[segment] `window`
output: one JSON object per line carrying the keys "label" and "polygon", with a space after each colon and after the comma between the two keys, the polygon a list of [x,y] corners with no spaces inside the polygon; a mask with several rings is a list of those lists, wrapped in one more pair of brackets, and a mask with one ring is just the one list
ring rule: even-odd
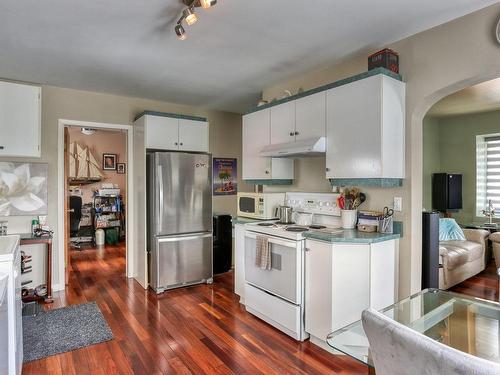
{"label": "window", "polygon": [[481,135],[476,137],[476,215],[482,216],[481,211],[487,207],[489,199],[491,200],[495,209],[500,209],[500,134],[492,134],[488,135]]}

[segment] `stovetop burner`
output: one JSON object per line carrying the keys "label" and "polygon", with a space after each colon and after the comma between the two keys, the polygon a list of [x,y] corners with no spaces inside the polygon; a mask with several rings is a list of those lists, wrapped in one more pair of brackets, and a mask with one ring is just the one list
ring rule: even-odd
{"label": "stovetop burner", "polygon": [[306,227],[302,226],[289,226],[288,228],[287,226],[285,230],[291,232],[304,232],[310,230]]}
{"label": "stovetop burner", "polygon": [[296,223],[292,222],[283,222],[279,221],[274,224],[283,225],[292,225]]}
{"label": "stovetop burner", "polygon": [[319,225],[311,225],[310,224],[309,229],[314,229],[316,230],[321,229],[325,229],[326,227],[327,226]]}
{"label": "stovetop burner", "polygon": [[259,223],[256,225],[260,226],[265,227],[270,227],[275,225],[275,223]]}

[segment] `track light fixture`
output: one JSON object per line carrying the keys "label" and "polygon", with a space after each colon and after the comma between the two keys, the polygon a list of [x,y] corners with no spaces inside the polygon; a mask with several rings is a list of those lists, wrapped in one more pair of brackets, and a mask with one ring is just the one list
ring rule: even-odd
{"label": "track light fixture", "polygon": [[175,27],[175,31],[177,35],[179,40],[185,40],[186,38],[185,30],[183,26],[181,24],[177,24]]}
{"label": "track light fixture", "polygon": [[179,39],[180,40],[185,40],[187,36],[184,28],[182,24],[182,20],[186,22],[186,24],[190,26],[197,22],[198,18],[194,10],[195,7],[201,7],[205,9],[212,7],[217,4],[217,0],[181,0],[187,7],[183,10],[182,14],[175,27],[175,32]]}

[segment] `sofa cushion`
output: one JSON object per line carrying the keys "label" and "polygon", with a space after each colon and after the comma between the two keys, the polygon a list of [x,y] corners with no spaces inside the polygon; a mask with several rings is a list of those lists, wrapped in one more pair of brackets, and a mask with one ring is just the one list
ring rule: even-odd
{"label": "sofa cushion", "polygon": [[464,264],[475,260],[483,256],[483,248],[481,244],[475,242],[467,241],[440,241],[440,255],[443,259],[443,263],[447,269],[453,269],[458,267]]}
{"label": "sofa cushion", "polygon": [[455,219],[449,218],[439,218],[439,241],[461,240],[465,241],[466,239],[465,235],[460,226],[456,223]]}

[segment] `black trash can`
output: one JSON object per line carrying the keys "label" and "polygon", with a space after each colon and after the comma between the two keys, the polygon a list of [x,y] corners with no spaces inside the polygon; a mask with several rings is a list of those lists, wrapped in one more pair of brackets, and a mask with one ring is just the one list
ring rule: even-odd
{"label": "black trash can", "polygon": [[231,215],[214,215],[213,220],[213,274],[218,274],[227,272],[231,269],[232,259],[232,219]]}

